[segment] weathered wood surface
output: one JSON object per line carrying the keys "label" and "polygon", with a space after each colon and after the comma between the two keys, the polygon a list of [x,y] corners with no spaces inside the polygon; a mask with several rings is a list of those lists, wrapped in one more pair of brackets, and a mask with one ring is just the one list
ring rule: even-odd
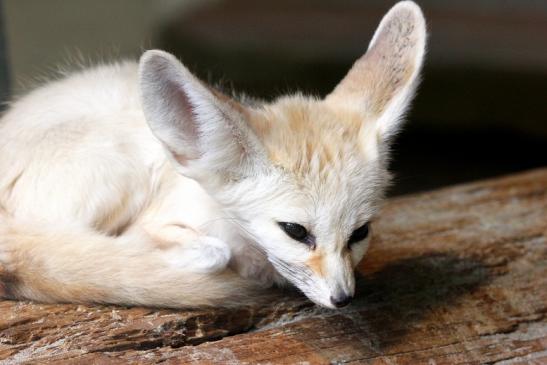
{"label": "weathered wood surface", "polygon": [[5,301],[0,304],[0,364],[57,362],[67,364],[94,363],[164,363],[227,364],[276,363],[473,364],[488,363],[511,364],[547,364],[547,168],[517,175],[390,200],[373,226],[374,237],[370,253],[359,268],[363,275],[358,286],[358,297],[349,308],[338,311],[318,309],[295,293],[277,293],[268,306],[238,310],[182,311],[75,305],[46,305]]}

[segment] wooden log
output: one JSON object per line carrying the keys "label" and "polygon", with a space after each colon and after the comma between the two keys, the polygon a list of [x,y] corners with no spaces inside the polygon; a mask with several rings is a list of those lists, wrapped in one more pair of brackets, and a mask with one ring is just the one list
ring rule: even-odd
{"label": "wooden log", "polygon": [[402,364],[471,364],[494,363],[504,364],[547,363],[547,168],[526,173],[390,200],[373,226],[373,240],[370,252],[361,265],[357,297],[351,306],[337,311],[317,308],[295,292],[273,292],[270,305],[228,310],[177,311],[107,306],[55,305],[7,301],[0,302],[0,364],[41,363],[48,361],[65,364],[97,363],[240,364],[306,363],[311,364],[347,363]]}

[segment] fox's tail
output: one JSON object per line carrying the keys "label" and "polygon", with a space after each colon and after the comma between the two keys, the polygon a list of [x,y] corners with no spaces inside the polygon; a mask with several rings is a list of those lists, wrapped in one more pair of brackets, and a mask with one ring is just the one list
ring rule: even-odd
{"label": "fox's tail", "polygon": [[16,222],[0,209],[0,296],[18,299],[28,299],[46,302],[87,302],[168,307],[235,306],[256,301],[259,290],[254,284],[229,270],[213,274],[186,273],[182,270],[166,265],[164,252],[141,241],[136,237],[121,236],[115,237],[83,230],[60,233],[50,228]]}

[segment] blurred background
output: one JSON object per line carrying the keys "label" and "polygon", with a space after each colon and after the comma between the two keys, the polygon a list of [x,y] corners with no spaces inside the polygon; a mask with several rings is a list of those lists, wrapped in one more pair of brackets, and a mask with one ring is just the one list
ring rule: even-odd
{"label": "blurred background", "polygon": [[[283,93],[298,90],[322,96],[331,90],[364,51],[382,16],[395,2],[370,0],[288,0],[266,1],[240,0],[47,0],[4,0],[1,4],[2,28],[0,43],[0,98],[14,97],[39,84],[61,65],[65,68],[83,60],[88,63],[126,58],[137,59],[143,49],[162,48],[175,54],[202,79],[270,100]],[[422,83],[404,131],[396,140],[392,166],[397,178],[391,194],[398,195],[547,165],[547,0],[516,0],[418,0],[428,21],[429,49]]]}

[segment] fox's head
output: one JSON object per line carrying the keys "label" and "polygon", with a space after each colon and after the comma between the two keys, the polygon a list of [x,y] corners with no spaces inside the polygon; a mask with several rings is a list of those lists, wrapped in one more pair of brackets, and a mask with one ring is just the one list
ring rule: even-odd
{"label": "fox's head", "polygon": [[365,253],[371,231],[370,223],[381,202],[389,177],[386,166],[390,139],[396,132],[418,82],[426,41],[425,21],[419,7],[411,1],[403,1],[394,6],[383,19],[373,37],[367,52],[353,66],[345,78],[323,99],[299,95],[285,96],[271,103],[247,104],[224,95],[200,81],[172,56],[160,51],[148,51],[143,55],[140,65],[140,77],[145,115],[153,132],[164,145],[179,172],[196,180],[236,218],[240,227],[265,253],[278,272],[295,285],[316,303],[328,307],[341,307],[348,303],[354,294],[354,269]]}

